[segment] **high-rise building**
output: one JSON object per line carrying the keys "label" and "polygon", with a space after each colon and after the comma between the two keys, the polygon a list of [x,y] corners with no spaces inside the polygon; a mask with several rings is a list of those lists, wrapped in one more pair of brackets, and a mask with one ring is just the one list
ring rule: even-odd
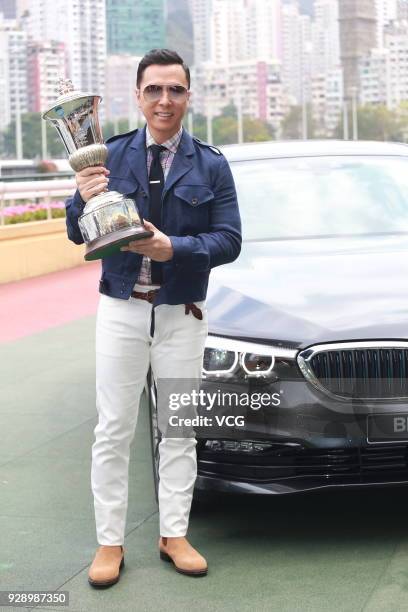
{"label": "high-rise building", "polygon": [[282,82],[286,91],[292,97],[292,104],[300,104],[304,101],[310,100],[311,59],[312,54],[311,20],[308,15],[300,14],[297,2],[292,2],[282,7]]}
{"label": "high-rise building", "polygon": [[108,54],[128,54],[136,56],[142,56],[148,51],[154,48],[165,48],[165,0],[106,0],[107,49]]}
{"label": "high-rise building", "polygon": [[377,44],[378,48],[382,48],[384,45],[384,29],[387,24],[394,20],[398,19],[398,0],[375,0],[376,5],[377,17]]}
{"label": "high-rise building", "polygon": [[340,62],[340,49],[338,15],[338,5],[337,0],[315,0],[314,7],[314,19],[312,23],[312,48],[311,71],[311,91],[312,113],[315,124],[316,133],[323,135],[333,133],[338,123],[341,111],[343,94],[342,73]]}
{"label": "high-rise building", "polygon": [[337,0],[315,0],[314,9],[314,20],[312,24],[312,44],[313,48],[312,55],[312,71],[314,75],[320,75],[325,74],[334,69],[337,69],[340,65],[340,46],[338,16],[338,5]]}
{"label": "high-rise building", "polygon": [[17,113],[22,113],[27,112],[27,37],[25,32],[20,29],[16,21],[10,20],[0,19],[0,130],[4,130],[10,122],[16,117]]}
{"label": "high-rise building", "polygon": [[367,56],[363,57],[359,62],[361,89],[360,87],[359,101],[362,106],[368,105],[372,106],[386,104],[389,108],[391,104],[390,78],[389,71],[390,67],[389,60],[389,52],[385,47],[372,49]]}
{"label": "high-rise building", "polygon": [[260,119],[269,123],[278,131],[287,109],[287,101],[283,91],[280,75],[280,64],[275,60],[247,60],[245,61],[222,64],[217,64],[212,62],[202,63],[193,69],[192,76],[193,90],[200,92],[200,96],[193,96],[192,105],[195,113],[214,116],[220,115],[222,111],[228,104],[233,103],[237,106],[240,105],[245,115],[253,119]]}
{"label": "high-rise building", "polygon": [[329,134],[333,133],[338,124],[342,109],[343,103],[343,80],[341,67],[337,67],[328,72],[317,74],[312,77],[311,87],[312,95],[312,115],[315,122],[315,135],[325,136]]}
{"label": "high-rise building", "polygon": [[0,21],[0,131],[3,131],[7,127],[11,120],[10,105],[9,64],[9,40],[3,29],[1,19]]}
{"label": "high-rise building", "polygon": [[105,97],[102,104],[105,110],[105,114],[106,118],[113,121],[123,118],[128,118],[131,123],[131,127],[135,126],[136,121],[140,114],[137,107],[135,94],[137,70],[141,57],[129,55],[108,55],[106,65],[106,76]]}
{"label": "high-rise building", "polygon": [[190,0],[190,8],[192,20],[194,37],[194,65],[197,66],[204,62],[211,61],[212,53],[212,26],[213,0]]}
{"label": "high-rise building", "polygon": [[[243,0],[237,0],[237,4],[233,5],[231,0],[212,0],[212,12],[210,25],[211,29],[211,60],[217,64],[225,64],[234,61],[235,43],[233,35],[234,34],[236,21],[243,17]],[[246,36],[241,28],[241,42],[243,47],[246,42]],[[242,55],[245,55],[245,50],[241,49]]]}
{"label": "high-rise building", "polygon": [[196,66],[208,61],[222,64],[254,60],[282,60],[281,13],[281,0],[190,0],[192,18],[194,34],[194,62]]}
{"label": "high-rise building", "polygon": [[249,58],[247,28],[248,24],[247,17],[247,0],[211,0],[212,11],[211,11],[209,24],[207,26],[210,30],[210,61],[221,64],[243,61]]}
{"label": "high-rise building", "polygon": [[408,100],[408,22],[403,20],[390,22],[384,29],[384,45],[382,49],[376,49],[360,61],[360,71],[362,86],[360,96],[361,104],[386,104],[388,108],[395,109],[404,101]]}
{"label": "high-rise building", "polygon": [[344,85],[344,93],[346,98],[352,97],[355,90],[359,91],[359,62],[361,58],[367,55],[372,48],[376,47],[377,41],[377,15],[376,6],[373,0],[340,0],[339,5],[340,45],[341,60],[343,65]]}
{"label": "high-rise building", "polygon": [[68,60],[67,72],[76,88],[95,92],[103,95],[105,79],[106,35],[105,0],[31,0],[28,9],[29,13],[24,23],[31,40],[36,41],[55,41],[64,42]]}
{"label": "high-rise building", "polygon": [[0,0],[0,13],[4,15],[2,16],[6,19],[16,19],[17,15],[16,10],[16,0]]}
{"label": "high-rise building", "polygon": [[246,5],[246,26],[248,57],[251,59],[256,59],[275,60],[282,61],[282,4],[281,0],[274,0],[273,2],[262,0],[247,0]]}
{"label": "high-rise building", "polygon": [[397,13],[397,18],[400,20],[408,20],[408,0],[398,0]]}
{"label": "high-rise building", "polygon": [[239,59],[246,56],[246,45],[247,41],[245,23],[244,0],[190,0],[194,37],[194,65],[198,66],[205,62],[213,62],[224,64],[235,60],[237,55]]}
{"label": "high-rise building", "polygon": [[16,4],[16,18],[19,19],[28,11],[32,0],[15,0]]}
{"label": "high-rise building", "polygon": [[66,78],[67,72],[67,60],[64,43],[53,41],[41,42],[29,41],[27,50],[28,76],[28,110],[31,112],[41,112],[53,105],[57,96],[56,84],[59,78]]}

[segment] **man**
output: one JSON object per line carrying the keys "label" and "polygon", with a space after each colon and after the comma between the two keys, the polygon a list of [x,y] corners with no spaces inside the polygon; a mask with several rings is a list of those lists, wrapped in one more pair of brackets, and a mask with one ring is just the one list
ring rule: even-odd
{"label": "man", "polygon": [[[99,421],[95,429],[91,476],[97,536],[99,547],[89,571],[88,581],[95,587],[108,586],[117,582],[124,562],[123,548],[128,498],[128,475],[129,447],[134,435],[141,395],[150,364],[155,379],[200,379],[207,326],[205,301],[210,268],[236,260],[241,250],[241,225],[234,182],[227,161],[217,149],[191,137],[181,125],[189,103],[190,72],[177,52],[155,49],[146,54],[138,66],[136,97],[147,124],[143,129],[111,138],[107,143],[109,152],[106,167],[88,168],[76,174],[78,188],[73,198],[67,200],[67,226],[69,238],[78,244],[83,242],[77,223],[85,202],[91,197],[107,189],[116,190],[135,199],[147,228],[154,232],[153,236],[133,242],[119,252],[103,260],[96,328],[96,398]],[[160,536],[158,544],[160,557],[173,563],[178,572],[193,576],[206,575],[208,566],[205,558],[185,539],[197,469],[195,436],[167,437],[163,435],[159,447],[159,493]]]}

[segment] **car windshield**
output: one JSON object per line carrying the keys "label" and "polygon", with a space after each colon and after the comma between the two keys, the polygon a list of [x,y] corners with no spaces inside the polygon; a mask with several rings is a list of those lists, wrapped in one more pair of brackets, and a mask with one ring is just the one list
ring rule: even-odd
{"label": "car windshield", "polygon": [[319,157],[302,157],[232,162],[231,167],[236,185],[242,221],[244,240],[268,240],[273,239],[385,233],[408,232],[408,158],[385,156],[323,156]]}

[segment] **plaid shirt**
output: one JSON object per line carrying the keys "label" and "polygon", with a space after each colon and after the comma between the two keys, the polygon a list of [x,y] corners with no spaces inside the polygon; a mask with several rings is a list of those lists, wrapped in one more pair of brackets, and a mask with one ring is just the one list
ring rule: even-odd
{"label": "plaid shirt", "polygon": [[[165,181],[167,177],[181,138],[183,127],[181,126],[179,131],[169,139],[161,144],[168,149],[160,153],[160,160],[163,170]],[[142,262],[137,284],[148,285],[152,285],[151,278],[151,261],[149,257],[143,256]],[[147,172],[149,176],[152,159],[152,154],[149,148],[152,144],[157,144],[150,133],[148,126],[146,128],[147,165]]]}

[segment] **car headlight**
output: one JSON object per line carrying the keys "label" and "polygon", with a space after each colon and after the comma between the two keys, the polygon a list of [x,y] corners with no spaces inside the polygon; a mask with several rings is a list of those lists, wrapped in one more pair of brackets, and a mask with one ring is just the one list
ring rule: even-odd
{"label": "car headlight", "polygon": [[234,372],[238,363],[238,355],[236,352],[208,347],[206,347],[204,353],[203,371],[211,375],[222,374],[226,374]]}
{"label": "car headlight", "polygon": [[237,378],[270,378],[275,375],[274,370],[276,363],[280,360],[295,360],[297,350],[277,346],[273,346],[209,335],[206,341],[203,364],[203,379],[224,377],[228,379]]}
{"label": "car headlight", "polygon": [[275,357],[271,355],[262,355],[254,353],[249,353],[245,352],[240,354],[240,363],[242,368],[248,376],[256,376],[267,375],[271,373],[273,369],[275,362]]}

